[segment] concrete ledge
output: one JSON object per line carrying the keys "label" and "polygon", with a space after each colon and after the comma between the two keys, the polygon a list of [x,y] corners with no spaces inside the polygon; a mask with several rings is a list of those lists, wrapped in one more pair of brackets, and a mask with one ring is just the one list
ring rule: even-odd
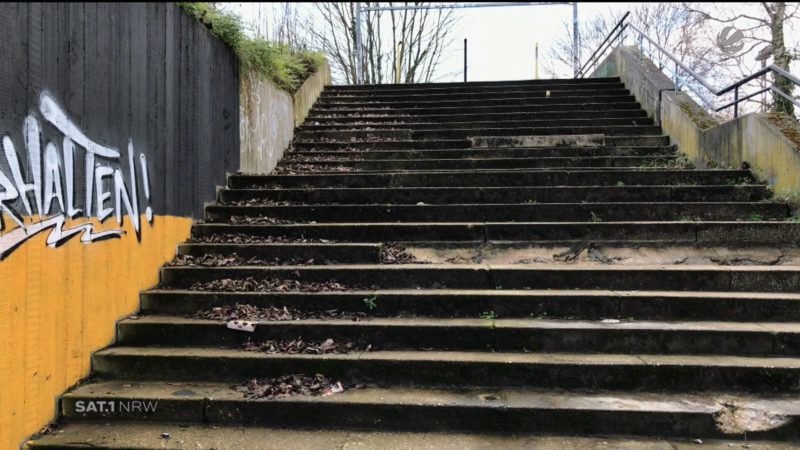
{"label": "concrete ledge", "polygon": [[622,47],[614,50],[591,76],[596,77],[618,76],[641,104],[670,137],[670,142],[677,145],[680,151],[684,152],[697,167],[740,167],[745,163],[759,179],[774,186],[776,192],[797,191],[800,187],[800,150],[779,130],[767,121],[765,114],[750,113],[720,125],[700,106],[684,93],[674,93],[674,83],[646,58],[640,60],[636,47]]}

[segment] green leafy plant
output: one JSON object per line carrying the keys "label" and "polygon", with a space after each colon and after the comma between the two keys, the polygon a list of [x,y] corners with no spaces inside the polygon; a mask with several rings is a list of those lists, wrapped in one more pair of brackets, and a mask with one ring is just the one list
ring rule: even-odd
{"label": "green leafy plant", "polygon": [[620,187],[625,186],[625,183],[623,181],[619,181],[615,184]]}
{"label": "green leafy plant", "polygon": [[537,204],[538,202],[539,201],[532,199],[530,199],[524,202],[526,204]]}
{"label": "green leafy plant", "polygon": [[601,222],[602,220],[595,212],[591,211],[591,221],[594,222]]}
{"label": "green leafy plant", "polygon": [[762,216],[758,214],[750,214],[747,220],[750,221],[764,221],[763,216]]}
{"label": "green leafy plant", "polygon": [[371,310],[372,310],[378,307],[377,306],[376,302],[378,298],[377,294],[372,296],[373,297],[368,298],[364,298],[363,301],[369,308]]}
{"label": "green leafy plant", "polygon": [[495,328],[495,320],[497,316],[493,310],[487,312],[483,312],[480,316],[482,319],[490,321],[491,328]]}

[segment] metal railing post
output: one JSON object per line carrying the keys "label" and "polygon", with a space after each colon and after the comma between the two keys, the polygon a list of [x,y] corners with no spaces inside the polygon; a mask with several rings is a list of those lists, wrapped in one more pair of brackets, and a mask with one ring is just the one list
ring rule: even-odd
{"label": "metal railing post", "polygon": [[678,73],[679,67],[676,61],[675,68],[675,93],[677,94],[679,91],[679,82]]}
{"label": "metal railing post", "polygon": [[738,118],[738,99],[739,95],[738,94],[739,86],[736,86],[734,90],[734,118]]}

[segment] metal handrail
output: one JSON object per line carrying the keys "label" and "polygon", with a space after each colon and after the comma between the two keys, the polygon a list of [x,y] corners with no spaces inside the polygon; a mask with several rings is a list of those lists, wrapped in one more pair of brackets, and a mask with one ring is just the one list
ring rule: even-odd
{"label": "metal handrail", "polygon": [[[800,108],[800,103],[789,95],[774,86],[774,83],[769,87],[739,98],[739,88],[745,84],[770,72],[777,74],[787,79],[796,85],[800,87],[800,80],[782,68],[772,64],[725,87],[717,90],[701,77],[681,62],[677,58],[651,38],[632,24],[624,22],[628,15],[627,13],[620,22],[614,27],[600,46],[581,69],[576,76],[580,78],[585,77],[589,67],[593,67],[596,61],[607,49],[601,50],[609,40],[616,30],[621,26],[618,35],[629,28],[638,34],[638,43],[641,57],[642,53],[646,53],[657,61],[673,75],[676,93],[680,90],[681,85],[685,85],[696,94],[701,95],[688,82],[686,78],[679,75],[681,70],[717,97],[733,91],[734,95],[733,101],[714,110],[718,112],[731,106],[734,106],[734,117],[738,117],[738,104],[743,101],[769,90],[783,97]],[[669,62],[674,63],[674,71],[667,62],[663,61],[651,51],[645,50],[642,44],[645,39],[651,48],[655,47]]]}
{"label": "metal handrail", "polygon": [[[584,69],[586,69],[589,64],[594,62],[596,56],[601,50],[605,44],[609,41],[616,30],[622,26],[624,30],[624,23],[628,16],[629,16],[630,12],[628,10],[624,15],[612,29],[601,44],[598,47],[583,66],[582,65],[574,77],[581,78],[584,73]],[[620,29],[620,34],[622,31]]]}

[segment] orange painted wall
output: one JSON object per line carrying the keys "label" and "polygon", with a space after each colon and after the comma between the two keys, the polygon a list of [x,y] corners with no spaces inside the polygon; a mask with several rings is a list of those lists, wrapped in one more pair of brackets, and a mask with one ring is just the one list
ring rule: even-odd
{"label": "orange painted wall", "polygon": [[[158,283],[158,267],[175,255],[176,244],[189,237],[191,218],[155,216],[152,225],[141,216],[141,237],[139,242],[128,219],[124,224],[125,234],[119,238],[84,244],[77,235],[62,246],[55,248],[44,245],[49,229],[28,240],[0,262],[0,388],[0,449],[16,449],[29,434],[56,417],[56,398],[70,386],[89,374],[91,353],[111,343],[114,339],[116,320],[137,310],[139,303],[139,292]],[[117,227],[112,217],[103,225],[96,226],[96,231]]]}

